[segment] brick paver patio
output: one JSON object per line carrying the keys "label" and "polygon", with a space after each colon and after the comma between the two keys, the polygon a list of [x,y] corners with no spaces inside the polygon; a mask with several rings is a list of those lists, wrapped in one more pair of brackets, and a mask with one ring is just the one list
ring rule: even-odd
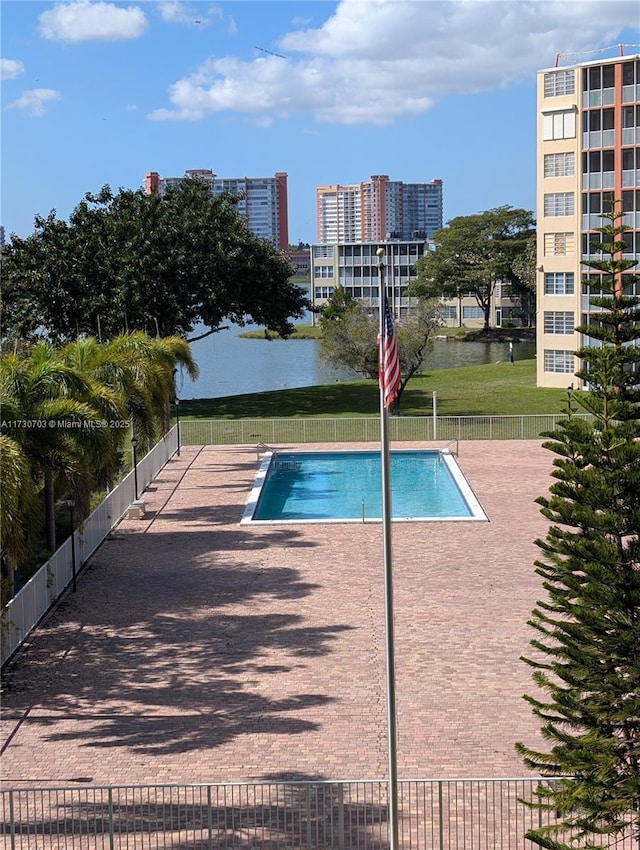
{"label": "brick paver patio", "polygon": [[[257,468],[255,447],[184,447],[146,492],[147,519],[123,521],[80,574],[77,594],[69,594],[34,633],[8,673],[2,704],[2,781],[7,785],[65,784],[82,778],[96,784],[199,782],[281,778],[383,778],[387,770],[381,523],[246,527],[238,525]],[[532,565],[538,551],[533,543],[548,527],[533,499],[548,490],[552,458],[537,441],[479,442],[461,443],[459,463],[491,521],[487,523],[394,523],[393,532],[399,756],[399,777],[505,777],[526,773],[513,749],[514,740],[538,741],[537,726],[521,695],[531,690],[530,673],[519,659],[532,635],[525,622],[542,591]]]}

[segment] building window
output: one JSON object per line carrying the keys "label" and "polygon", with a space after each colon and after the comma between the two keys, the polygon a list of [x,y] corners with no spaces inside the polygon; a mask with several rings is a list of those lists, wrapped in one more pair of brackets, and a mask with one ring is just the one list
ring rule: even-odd
{"label": "building window", "polygon": [[614,113],[614,108],[606,108],[604,109],[595,109],[583,112],[583,132],[605,130],[611,130],[615,128]]}
{"label": "building window", "polygon": [[632,171],[635,169],[640,169],[640,147],[638,148],[627,148],[622,150],[622,171]]}
{"label": "building window", "polygon": [[640,105],[634,106],[623,106],[622,116],[623,122],[623,128],[631,128],[636,126],[640,126]]}
{"label": "building window", "polygon": [[582,156],[582,168],[583,174],[591,173],[612,172],[615,168],[615,154],[613,150],[604,150],[602,151],[594,151],[584,152]]}
{"label": "building window", "polygon": [[[622,81],[623,85],[632,85],[636,82],[636,78],[634,73],[635,69],[634,62],[627,62],[623,64],[622,71]],[[637,81],[640,83],[640,63],[638,63],[638,72]]]}
{"label": "building window", "polygon": [[484,319],[484,313],[483,309],[479,306],[463,306],[463,319]]}
{"label": "building window", "polygon": [[544,295],[570,295],[574,294],[574,272],[546,272],[544,275]]}
{"label": "building window", "polygon": [[575,234],[571,232],[559,232],[555,233],[544,233],[544,256],[563,256],[570,255],[575,253]]}
{"label": "building window", "polygon": [[544,159],[544,178],[551,177],[573,176],[575,173],[575,159],[573,151],[572,152],[558,153],[545,154]]}
{"label": "building window", "polygon": [[622,208],[623,212],[627,212],[640,211],[640,190],[626,190],[622,192]]}
{"label": "building window", "polygon": [[551,372],[573,374],[575,370],[574,361],[574,356],[571,351],[561,350],[550,350],[544,349],[544,372]]}
{"label": "building window", "polygon": [[457,320],[458,313],[457,312],[457,307],[453,305],[441,305],[438,310],[440,317],[444,320]]}
{"label": "building window", "polygon": [[570,311],[544,311],[544,333],[555,334],[573,334],[575,325],[574,313]]}
{"label": "building window", "polygon": [[322,279],[332,279],[334,276],[334,270],[333,266],[325,265],[314,265],[314,277]]}
{"label": "building window", "polygon": [[583,69],[582,80],[583,78],[583,87],[585,91],[592,91],[611,88],[614,86],[614,80],[615,72],[613,64],[602,66],[598,65]]}
{"label": "building window", "polygon": [[566,95],[575,93],[575,74],[574,70],[563,70],[550,72],[544,74],[544,97],[552,97]]}
{"label": "building window", "polygon": [[543,112],[543,140],[547,141],[554,140],[575,138],[576,134],[575,110],[572,109]]}
{"label": "building window", "polygon": [[560,193],[549,193],[544,195],[544,216],[566,216],[575,214],[575,201],[573,192],[564,192]]}
{"label": "building window", "polygon": [[[592,192],[582,194],[582,211],[584,215],[591,214],[599,214],[611,211],[612,208],[613,196],[611,192]],[[599,226],[600,222],[593,226]]]}
{"label": "building window", "polygon": [[334,292],[334,286],[316,286],[315,289],[315,299],[330,299]]}

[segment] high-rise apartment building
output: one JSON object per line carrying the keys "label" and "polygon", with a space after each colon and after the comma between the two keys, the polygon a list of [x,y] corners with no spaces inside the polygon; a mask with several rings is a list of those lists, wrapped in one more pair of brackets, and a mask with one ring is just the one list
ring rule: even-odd
{"label": "high-rise apartment building", "polygon": [[387,175],[373,175],[369,181],[356,184],[320,186],[316,188],[317,238],[318,243],[361,242],[382,241],[388,239],[430,239],[435,231],[443,226],[442,181],[435,179],[427,183],[404,183],[400,181],[391,181]]}
{"label": "high-rise apartment building", "polygon": [[274,177],[256,178],[221,178],[208,169],[191,169],[186,171],[184,177],[160,177],[157,172],[148,172],[145,178],[145,190],[147,194],[156,193],[163,195],[167,188],[178,185],[185,179],[199,179],[208,183],[214,196],[227,192],[240,197],[237,203],[237,209],[246,221],[248,230],[255,235],[270,241],[279,249],[284,250],[288,249],[288,212],[287,173],[277,172]]}
{"label": "high-rise apartment building", "polygon": [[598,292],[598,275],[582,264],[599,256],[590,244],[601,236],[594,229],[607,223],[599,215],[610,207],[611,199],[620,200],[624,214],[623,223],[631,229],[626,236],[625,258],[638,259],[640,255],[640,55],[619,56],[564,67],[558,59],[555,67],[539,72],[537,82],[537,309],[537,382],[539,386],[563,387],[576,382],[574,375],[580,364],[572,352],[589,343],[589,338],[576,332],[574,327],[590,324],[589,294],[592,275],[594,292]]}

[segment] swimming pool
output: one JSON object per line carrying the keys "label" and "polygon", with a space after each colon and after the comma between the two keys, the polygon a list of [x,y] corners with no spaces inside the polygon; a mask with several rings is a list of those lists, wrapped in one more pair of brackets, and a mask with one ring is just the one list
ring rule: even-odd
{"label": "swimming pool", "polygon": [[[281,452],[267,453],[264,457],[246,506],[241,523],[272,522],[361,522],[381,520],[381,460],[379,451],[347,451]],[[390,478],[393,521],[442,520],[487,521],[486,515],[450,452],[437,450],[395,450],[390,453]]]}

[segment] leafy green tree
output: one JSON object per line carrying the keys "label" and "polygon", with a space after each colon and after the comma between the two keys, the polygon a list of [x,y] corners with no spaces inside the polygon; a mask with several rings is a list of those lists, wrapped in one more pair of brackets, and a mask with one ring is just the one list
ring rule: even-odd
{"label": "leafy green tree", "polygon": [[[378,355],[377,342],[379,330],[379,318],[377,310],[372,310],[364,303],[357,299],[351,304],[346,300],[344,309],[334,314],[332,319],[323,320],[323,337],[321,343],[321,356],[335,366],[346,366],[367,377],[378,380]],[[402,395],[411,378],[422,368],[426,356],[432,345],[433,333],[439,325],[435,302],[421,300],[401,322],[396,322],[394,331],[401,371],[402,380],[392,412],[399,413]]]}
{"label": "leafy green tree", "polygon": [[406,294],[426,298],[456,298],[460,301],[464,294],[471,293],[483,311],[485,332],[489,330],[491,319],[491,306],[498,281],[517,284],[519,279],[514,269],[514,262],[526,249],[528,241],[534,231],[533,215],[530,211],[503,206],[478,214],[454,218],[434,234],[435,250],[426,253],[416,264],[418,277],[409,287]]}
{"label": "leafy green tree", "polygon": [[514,257],[512,265],[512,275],[511,286],[513,296],[519,301],[524,325],[530,328],[536,307],[537,273],[536,236],[532,234],[527,240],[522,251]]}
{"label": "leafy green tree", "polygon": [[332,319],[325,318],[322,325],[323,331],[320,347],[321,357],[331,364],[338,367],[346,366],[368,378],[378,378],[378,358],[376,344],[378,329],[377,313],[360,300],[355,300],[353,304],[339,315],[335,314]]}
{"label": "leafy green tree", "polygon": [[332,294],[320,311],[319,322],[321,329],[326,329],[328,323],[339,321],[357,304],[356,300],[351,294],[351,292],[341,285],[336,285]]}
{"label": "leafy green tree", "polygon": [[542,737],[551,745],[545,752],[517,743],[525,764],[543,775],[561,777],[540,783],[534,807],[550,813],[556,824],[528,831],[528,839],[550,850],[589,847],[630,839],[640,846],[640,498],[640,407],[638,403],[638,364],[640,360],[640,298],[634,293],[640,276],[628,272],[637,263],[622,257],[624,227],[615,203],[595,245],[601,257],[584,264],[594,271],[584,279],[601,294],[590,296],[589,325],[578,328],[587,338],[578,353],[583,365],[577,374],[589,382],[590,392],[578,401],[594,418],[593,424],[570,414],[549,434],[544,445],[556,455],[550,496],[538,498],[544,516],[552,523],[545,540],[536,541],[543,555],[535,564],[548,596],[533,610],[530,624],[538,635],[530,642],[536,653],[524,660],[533,670],[533,680],[544,693],[524,697],[541,723]]}
{"label": "leafy green tree", "polygon": [[46,217],[35,217],[35,232],[24,240],[14,235],[2,251],[4,335],[33,339],[44,334],[52,342],[67,342],[80,335],[97,336],[101,341],[136,330],[159,336],[186,336],[199,327],[197,339],[218,329],[225,318],[243,325],[248,319],[286,336],[294,329],[289,319],[302,316],[308,304],[303,291],[288,280],[295,270],[284,254],[276,250],[269,242],[250,234],[230,195],[212,197],[206,182],[190,178],[162,197],[121,189],[115,196],[107,185],[97,195],[87,194],[66,222],[58,220],[54,210]]}

